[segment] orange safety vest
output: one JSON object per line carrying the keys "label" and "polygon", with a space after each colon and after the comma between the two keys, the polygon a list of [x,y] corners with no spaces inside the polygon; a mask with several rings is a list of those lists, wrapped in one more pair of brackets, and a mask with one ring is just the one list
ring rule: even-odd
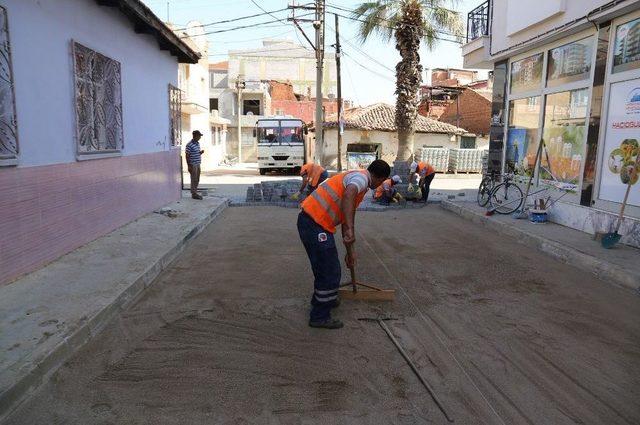
{"label": "orange safety vest", "polygon": [[301,176],[307,174],[309,179],[309,184],[313,187],[317,187],[321,174],[326,170],[321,166],[313,163],[309,163],[303,165],[300,171]]}
{"label": "orange safety vest", "polygon": [[[337,174],[321,183],[316,190],[309,195],[301,204],[302,210],[307,214],[319,225],[329,232],[335,233],[337,225],[341,224],[344,220],[341,208],[341,202],[345,192],[344,179],[348,174],[356,172],[365,174],[369,181],[370,176],[366,170],[356,170]],[[366,190],[356,196],[355,208],[357,208],[362,201],[366,193]]]}
{"label": "orange safety vest", "polygon": [[[417,172],[419,173],[420,177],[425,177],[434,173],[435,173],[435,169],[428,163],[421,161],[420,163],[419,161],[417,168]],[[424,174],[423,172],[424,169]]]}
{"label": "orange safety vest", "polygon": [[393,184],[392,179],[386,179],[381,185],[377,187],[374,196],[375,199],[380,199],[383,195],[384,192],[393,186]]}

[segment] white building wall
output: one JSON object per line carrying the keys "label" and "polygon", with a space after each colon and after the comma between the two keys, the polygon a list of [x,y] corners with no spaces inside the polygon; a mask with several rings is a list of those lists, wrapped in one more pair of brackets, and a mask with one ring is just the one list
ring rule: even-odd
{"label": "white building wall", "polygon": [[115,8],[99,6],[95,1],[77,0],[7,0],[2,3],[7,8],[15,84],[15,93],[19,138],[19,166],[32,166],[76,161],[75,128],[75,111],[72,45],[72,39],[121,63],[124,147],[123,154],[128,155],[160,151],[169,149],[169,117],[168,84],[177,85],[177,61],[168,52],[159,50],[156,39],[149,35],[136,34],[130,22]]}
{"label": "white building wall", "polygon": [[[362,143],[365,144],[382,144],[382,149],[381,158],[392,165],[397,155],[398,143],[398,139],[397,132],[356,130],[348,129],[343,134],[342,142],[343,168],[346,164],[346,153],[348,144]],[[416,149],[423,147],[435,147],[458,148],[459,144],[456,138],[447,134],[429,133],[416,133],[414,145]],[[324,131],[325,148],[324,146],[325,162],[329,167],[335,168],[337,164],[337,129],[333,128],[329,128]]]}
{"label": "white building wall", "polygon": [[495,53],[531,39],[536,36],[573,20],[584,16],[590,11],[609,2],[608,0],[493,0],[492,45],[492,52]]}

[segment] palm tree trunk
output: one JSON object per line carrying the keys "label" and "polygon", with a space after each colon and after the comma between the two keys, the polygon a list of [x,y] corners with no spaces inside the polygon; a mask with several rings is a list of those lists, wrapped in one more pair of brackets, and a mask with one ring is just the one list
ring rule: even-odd
{"label": "palm tree trunk", "polygon": [[395,30],[396,48],[401,56],[401,60],[396,67],[396,115],[395,120],[398,133],[398,149],[396,161],[408,161],[414,153],[414,146],[415,124],[418,113],[418,92],[421,81],[422,66],[420,64],[419,50],[420,42],[424,35],[423,26],[423,18],[420,3],[415,0],[407,0],[402,7],[402,18],[398,23]]}

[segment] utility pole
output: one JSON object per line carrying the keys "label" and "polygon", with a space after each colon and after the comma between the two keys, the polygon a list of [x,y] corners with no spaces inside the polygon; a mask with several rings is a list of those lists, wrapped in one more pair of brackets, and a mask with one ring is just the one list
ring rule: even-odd
{"label": "utility pole", "polygon": [[336,57],[337,83],[337,97],[338,125],[337,148],[337,168],[338,172],[342,172],[342,137],[343,129],[342,125],[343,105],[341,87],[341,70],[340,66],[341,54],[341,48],[339,34],[339,18],[337,14],[335,14],[335,35],[336,43],[335,47]]}
{"label": "utility pole", "polygon": [[[316,163],[321,164],[323,160],[323,96],[322,92],[324,52],[325,0],[315,0],[313,6],[291,4],[288,8],[293,10],[293,16],[289,18],[300,31],[304,37],[314,50],[316,59],[316,106],[314,122],[315,126],[315,146],[314,159]],[[315,31],[315,43],[311,41],[301,27],[299,22],[311,22]],[[297,9],[306,10],[314,10],[315,15],[313,20],[296,18],[295,13]]]}
{"label": "utility pole", "polygon": [[238,164],[242,163],[242,127],[241,123],[242,95],[242,89],[245,88],[245,82],[242,74],[239,74],[236,81],[237,95],[237,114],[238,148]]}
{"label": "utility pole", "polygon": [[323,73],[324,47],[324,19],[325,11],[324,4],[325,0],[316,0],[316,9],[315,20],[313,24],[315,31],[315,38],[317,70],[316,75],[316,100],[315,123],[315,132],[316,140],[315,159],[318,164],[322,164],[324,156],[323,129],[323,95],[322,91]]}

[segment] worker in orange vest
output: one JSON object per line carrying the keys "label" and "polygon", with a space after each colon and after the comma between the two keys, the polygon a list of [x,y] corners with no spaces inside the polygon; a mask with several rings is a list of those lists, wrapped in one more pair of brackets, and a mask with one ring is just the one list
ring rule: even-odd
{"label": "worker in orange vest", "polygon": [[394,187],[397,184],[402,182],[401,178],[397,175],[392,176],[394,177],[385,180],[376,190],[374,194],[374,199],[382,205],[388,205],[392,202],[396,202],[403,199],[401,195],[397,191]]}
{"label": "worker in orange vest", "polygon": [[368,189],[376,189],[390,175],[390,166],[382,160],[374,160],[366,170],[355,170],[336,174],[319,185],[301,204],[301,211],[298,218],[297,225],[300,237],[309,258],[314,276],[314,291],[311,301],[309,326],[314,327],[332,329],[342,328],[343,324],[340,320],[331,318],[331,309],[339,304],[338,293],[341,276],[341,268],[334,236],[336,226],[341,225],[342,238],[348,252],[345,260],[348,267],[353,268],[355,264],[355,253],[354,249],[355,237],[354,221],[356,209],[363,199]]}
{"label": "worker in orange vest", "polygon": [[309,194],[315,190],[319,184],[328,178],[328,172],[321,166],[317,164],[312,163],[308,163],[303,165],[300,171],[300,175],[303,179],[298,195],[297,194],[296,199],[303,193],[304,189],[308,186],[308,192]]}
{"label": "worker in orange vest", "polygon": [[426,203],[428,199],[430,189],[430,185],[435,177],[435,168],[428,163],[423,161],[417,162],[413,161],[410,167],[410,173],[409,180],[415,174],[417,174],[419,179],[419,186],[421,190],[422,194],[422,202]]}

